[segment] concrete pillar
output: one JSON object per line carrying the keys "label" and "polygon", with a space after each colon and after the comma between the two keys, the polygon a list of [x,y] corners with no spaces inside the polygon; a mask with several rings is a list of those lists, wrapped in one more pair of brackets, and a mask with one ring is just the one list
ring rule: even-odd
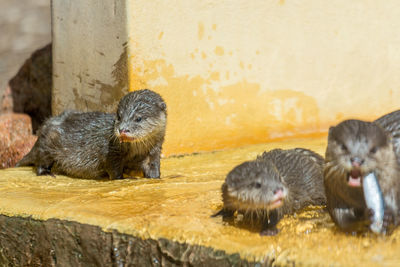
{"label": "concrete pillar", "polygon": [[111,112],[115,110],[115,105],[124,94],[128,92],[127,59],[126,45],[127,39],[127,18],[126,1],[100,1],[96,0],[80,1],[69,1],[52,0],[52,23],[53,45],[53,98],[52,102],[53,114],[58,114],[67,109],[75,109],[87,111],[98,110]]}

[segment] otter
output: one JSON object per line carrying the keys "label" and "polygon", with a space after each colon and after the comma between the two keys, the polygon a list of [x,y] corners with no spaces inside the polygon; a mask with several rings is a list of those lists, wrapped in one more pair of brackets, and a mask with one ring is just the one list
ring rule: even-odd
{"label": "otter", "polygon": [[280,219],[286,214],[291,214],[304,208],[309,205],[325,205],[326,201],[323,184],[323,158],[319,155],[311,150],[300,148],[287,150],[277,149],[264,153],[255,160],[245,162],[235,167],[227,176],[225,181],[222,186],[223,207],[220,211],[213,215],[213,217],[221,215],[225,221],[232,219],[236,211],[250,218],[254,217],[262,223],[260,235],[275,235],[279,232],[276,226]]}
{"label": "otter", "polygon": [[52,175],[58,173],[80,178],[92,179],[108,177],[112,179],[123,179],[123,174],[132,171],[142,171],[145,178],[160,178],[160,157],[165,134],[167,114],[165,102],[160,95],[147,89],[127,93],[120,101],[116,113],[65,111],[60,115],[47,119],[39,129],[38,138],[32,149],[16,166],[35,166],[37,175]]}
{"label": "otter", "polygon": [[331,217],[337,226],[344,231],[362,231],[371,224],[371,218],[373,211],[366,206],[366,202],[363,190],[363,179],[371,173],[373,173],[379,184],[385,207],[382,233],[386,233],[390,225],[397,225],[399,221],[398,214],[400,196],[399,194],[400,190],[399,167],[396,154],[394,149],[391,135],[377,123],[358,120],[346,120],[329,129],[328,142],[325,156],[324,175],[324,184],[327,197],[327,207]]}
{"label": "otter", "polygon": [[399,110],[392,112],[385,115],[381,117],[374,121],[376,123],[383,128],[386,132],[390,134],[394,148],[394,151],[397,157],[397,159],[400,165],[400,110]]}

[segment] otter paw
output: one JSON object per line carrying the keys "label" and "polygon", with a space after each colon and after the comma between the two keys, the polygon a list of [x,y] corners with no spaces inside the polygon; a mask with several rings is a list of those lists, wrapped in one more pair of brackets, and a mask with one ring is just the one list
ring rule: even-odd
{"label": "otter paw", "polygon": [[385,230],[386,231],[390,226],[394,224],[394,216],[393,212],[389,209],[386,208],[384,212],[383,221],[383,227]]}
{"label": "otter paw", "polygon": [[47,175],[55,178],[56,177],[55,175],[51,173],[51,169],[49,168],[44,167],[40,166],[38,166],[36,171],[38,176],[40,176]]}
{"label": "otter paw", "polygon": [[269,228],[265,229],[260,232],[260,236],[273,236],[277,234],[278,234],[279,230],[275,227],[273,228]]}
{"label": "otter paw", "polygon": [[146,178],[159,179],[160,179],[160,172],[156,171],[151,171],[144,173],[144,177]]}
{"label": "otter paw", "polygon": [[373,209],[369,208],[368,207],[365,211],[365,216],[366,218],[369,222],[370,225],[374,220],[374,215],[375,213]]}
{"label": "otter paw", "polygon": [[228,222],[233,221],[234,217],[234,214],[235,212],[231,210],[223,210],[223,211],[222,215],[221,213],[223,221]]}

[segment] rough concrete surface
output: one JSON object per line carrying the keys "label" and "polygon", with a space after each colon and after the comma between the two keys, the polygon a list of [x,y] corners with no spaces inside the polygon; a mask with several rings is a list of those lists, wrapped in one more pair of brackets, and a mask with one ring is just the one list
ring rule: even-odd
{"label": "rough concrete surface", "polygon": [[[389,236],[378,236],[369,232],[358,235],[343,233],[335,225],[324,207],[315,206],[285,217],[278,224],[279,233],[275,236],[260,236],[257,227],[242,221],[238,215],[233,222],[223,222],[222,218],[209,218],[222,208],[221,187],[227,173],[239,163],[252,159],[264,151],[279,147],[283,149],[305,147],[322,154],[326,146],[326,136],[320,138],[287,140],[210,153],[165,158],[161,160],[161,179],[149,179],[135,177],[119,180],[89,180],[72,178],[60,175],[52,176],[37,176],[32,167],[14,168],[0,171],[0,215],[23,218],[30,217],[35,220],[24,219],[23,223],[9,219],[10,224],[0,220],[0,239],[11,240],[3,243],[7,248],[6,258],[25,257],[27,252],[39,259],[43,256],[42,266],[52,266],[50,253],[55,254],[58,262],[70,260],[73,265],[80,256],[83,264],[92,260],[91,252],[98,252],[97,260],[109,263],[111,251],[117,259],[115,266],[140,266],[150,266],[149,254],[156,258],[155,264],[186,266],[208,266],[203,259],[214,259],[220,257],[222,263],[228,261],[235,266],[233,259],[237,259],[236,267],[242,264],[235,255],[240,255],[240,260],[282,266],[400,266],[400,227]],[[76,226],[70,227],[65,221],[100,227],[95,228]],[[99,229],[106,233],[113,233],[113,247],[108,238]],[[113,231],[126,235],[126,239],[119,239]],[[54,219],[61,220],[59,227]],[[26,232],[19,230],[23,224]],[[178,246],[175,242],[188,245]],[[160,239],[170,240],[164,243]],[[214,250],[202,250],[210,247]],[[225,253],[217,254],[218,250]]]}
{"label": "rough concrete surface", "polygon": [[128,20],[126,5],[128,1],[99,1],[95,0],[77,1],[62,1],[52,0],[53,57],[53,87],[52,108],[53,114],[59,114],[66,109],[74,109],[86,111],[99,110],[109,112],[114,112],[119,100],[128,90],[128,77],[127,60],[128,54],[126,44],[128,40],[127,31]]}
{"label": "rough concrete surface", "polygon": [[5,226],[0,229],[0,266],[72,266],[76,267],[81,266],[87,267],[96,266],[219,266],[254,266],[255,264],[250,264],[245,260],[240,259],[238,254],[227,254],[222,251],[216,251],[211,248],[195,245],[184,244],[165,239],[143,239],[115,231],[105,232],[99,227],[67,221],[52,219],[45,221],[36,220],[29,218],[11,217],[0,215],[0,225]]}

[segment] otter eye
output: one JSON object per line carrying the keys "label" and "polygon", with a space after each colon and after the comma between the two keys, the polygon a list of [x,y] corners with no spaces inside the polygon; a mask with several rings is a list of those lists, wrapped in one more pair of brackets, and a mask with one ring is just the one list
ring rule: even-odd
{"label": "otter eye", "polygon": [[346,145],[342,144],[341,143],[341,147],[342,151],[346,152],[347,150],[347,149]]}
{"label": "otter eye", "polygon": [[375,146],[370,149],[370,153],[375,154],[377,152],[377,148]]}
{"label": "otter eye", "polygon": [[256,187],[254,188],[261,188],[261,183],[257,182],[256,182],[254,186]]}
{"label": "otter eye", "polygon": [[143,121],[142,120],[142,118],[140,117],[138,117],[134,120],[137,122]]}

